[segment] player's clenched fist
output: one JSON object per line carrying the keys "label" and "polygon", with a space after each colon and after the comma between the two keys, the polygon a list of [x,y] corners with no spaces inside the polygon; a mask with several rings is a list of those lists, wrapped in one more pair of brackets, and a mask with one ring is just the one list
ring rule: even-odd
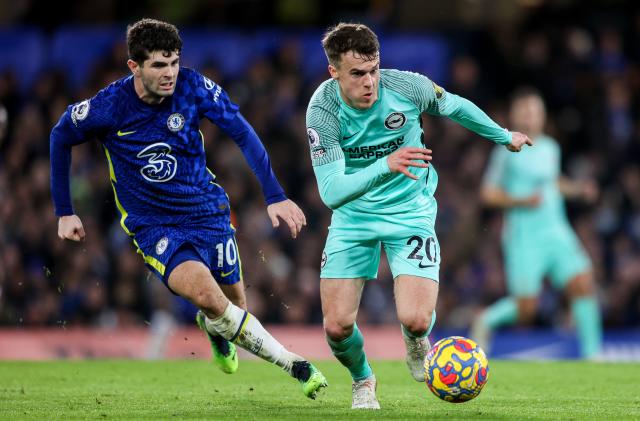
{"label": "player's clenched fist", "polygon": [[417,180],[418,176],[409,172],[408,167],[412,166],[413,167],[425,168],[429,165],[427,161],[431,161],[432,157],[432,151],[429,149],[413,147],[405,147],[399,149],[388,156],[387,159],[388,167],[392,173],[401,173],[412,179]]}
{"label": "player's clenched fist", "polygon": [[85,232],[81,221],[79,217],[75,215],[67,215],[59,218],[58,229],[58,235],[61,240],[67,239],[75,241],[79,241],[84,240],[85,236]]}

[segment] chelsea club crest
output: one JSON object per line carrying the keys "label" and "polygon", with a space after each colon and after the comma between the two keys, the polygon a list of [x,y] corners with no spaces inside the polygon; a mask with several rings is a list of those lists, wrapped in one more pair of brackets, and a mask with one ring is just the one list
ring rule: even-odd
{"label": "chelsea club crest", "polygon": [[169,240],[166,236],[164,237],[163,237],[157,242],[156,247],[156,253],[157,255],[161,255],[166,251],[169,241]]}
{"label": "chelsea club crest", "polygon": [[183,115],[179,113],[174,113],[169,116],[169,117],[167,121],[167,126],[172,132],[176,132],[180,130],[184,127],[185,121],[185,119]]}

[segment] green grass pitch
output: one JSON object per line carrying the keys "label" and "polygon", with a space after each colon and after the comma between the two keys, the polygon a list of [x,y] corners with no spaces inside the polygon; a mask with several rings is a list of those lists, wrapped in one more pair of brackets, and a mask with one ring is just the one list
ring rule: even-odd
{"label": "green grass pitch", "polygon": [[350,379],[346,371],[336,362],[327,361],[316,364],[329,379],[329,388],[315,401],[305,398],[297,382],[272,365],[257,361],[242,361],[238,373],[227,376],[205,361],[105,361],[0,362],[0,419],[14,420],[85,419],[208,419],[212,420],[249,419],[378,419],[547,419],[551,420],[640,419],[640,364],[627,363],[547,362],[521,362],[491,361],[488,384],[477,399],[463,404],[452,404],[440,401],[423,385],[411,379],[403,361],[374,361],[372,365],[378,379],[378,394],[382,411],[350,411]]}

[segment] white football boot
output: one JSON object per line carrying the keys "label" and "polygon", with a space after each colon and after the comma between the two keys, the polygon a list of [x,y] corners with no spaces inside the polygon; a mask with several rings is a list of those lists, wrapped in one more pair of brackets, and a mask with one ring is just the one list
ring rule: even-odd
{"label": "white football boot", "polygon": [[352,409],[380,409],[380,405],[377,399],[376,394],[377,382],[375,376],[372,375],[362,380],[352,382]]}

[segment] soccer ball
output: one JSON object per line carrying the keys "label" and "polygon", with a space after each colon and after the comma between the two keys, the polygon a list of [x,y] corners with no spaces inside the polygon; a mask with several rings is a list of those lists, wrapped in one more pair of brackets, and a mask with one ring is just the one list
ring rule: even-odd
{"label": "soccer ball", "polygon": [[478,395],[487,381],[489,368],[487,358],[484,352],[474,341],[464,337],[456,336],[451,336],[436,342],[428,353],[425,362],[425,380],[428,387],[436,396],[445,401],[456,403],[465,402],[474,398]]}

